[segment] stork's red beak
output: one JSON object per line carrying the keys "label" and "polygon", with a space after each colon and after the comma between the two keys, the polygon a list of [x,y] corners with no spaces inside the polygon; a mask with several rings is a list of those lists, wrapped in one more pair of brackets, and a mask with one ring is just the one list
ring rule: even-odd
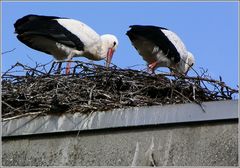
{"label": "stork's red beak", "polygon": [[111,62],[114,51],[112,48],[109,48],[107,54],[106,67],[108,68]]}

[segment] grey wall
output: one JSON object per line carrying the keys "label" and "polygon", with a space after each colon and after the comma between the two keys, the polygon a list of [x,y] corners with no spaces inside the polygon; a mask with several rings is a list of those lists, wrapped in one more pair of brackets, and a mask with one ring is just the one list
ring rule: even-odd
{"label": "grey wall", "polygon": [[121,109],[104,112],[96,112],[86,115],[76,113],[70,114],[39,116],[28,116],[23,118],[13,119],[3,119],[2,128],[3,133],[2,152],[3,157],[2,161],[4,166],[87,166],[138,166],[155,165],[160,166],[164,165],[171,166],[237,166],[238,162],[238,101],[230,101],[206,102],[202,104],[205,110],[204,112],[199,105],[193,104],[186,104],[159,106],[143,107],[137,107],[125,109]]}
{"label": "grey wall", "polygon": [[42,166],[53,165],[57,166],[62,165],[81,165],[85,166],[89,165],[94,166],[104,165],[110,166],[149,165],[155,165],[160,166],[164,165],[179,166],[223,166],[236,166],[238,163],[237,126],[237,121],[218,121],[211,123],[177,124],[149,127],[117,129],[108,129],[96,131],[84,131],[79,133],[75,132],[68,134],[59,133],[55,135],[51,134],[28,136],[17,138],[3,138],[3,165],[8,166],[26,166],[34,165]]}

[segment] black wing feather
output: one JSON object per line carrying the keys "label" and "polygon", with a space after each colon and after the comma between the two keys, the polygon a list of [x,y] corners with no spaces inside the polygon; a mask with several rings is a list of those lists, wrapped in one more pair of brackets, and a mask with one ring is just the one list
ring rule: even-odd
{"label": "black wing feather", "polygon": [[166,54],[169,59],[173,59],[176,63],[180,61],[180,55],[174,45],[161,30],[169,30],[163,27],[151,26],[133,25],[128,27],[132,28],[126,33],[126,34],[132,42],[133,41],[138,39],[138,36],[144,37],[146,39],[151,41],[156,45],[162,50],[164,54]]}
{"label": "black wing feather", "polygon": [[[84,50],[84,45],[82,41],[75,35],[73,34],[64,27],[58,23],[56,19],[60,19],[60,17],[50,16],[31,15],[27,15],[22,18],[17,20],[14,25],[15,29],[15,31],[18,35],[18,39],[22,42],[29,46],[29,42],[20,37],[24,34],[24,36],[29,35],[29,36],[33,35],[37,35],[42,36],[55,41],[63,44],[70,47],[75,48],[79,50]],[[61,18],[64,19],[68,19],[66,18]]]}

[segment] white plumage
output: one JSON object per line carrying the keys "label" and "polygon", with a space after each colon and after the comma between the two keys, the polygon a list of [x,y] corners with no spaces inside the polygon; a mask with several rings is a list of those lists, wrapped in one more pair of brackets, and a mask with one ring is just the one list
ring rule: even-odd
{"label": "white plumage", "polygon": [[131,41],[133,45],[139,53],[148,64],[148,68],[154,72],[155,69],[159,67],[168,67],[172,71],[183,74],[187,74],[190,68],[195,62],[193,55],[189,52],[187,50],[184,44],[178,36],[173,32],[165,28],[158,27],[154,26],[146,26],[134,25],[129,27],[131,28],[127,33],[127,34]]}
{"label": "white plumage", "polygon": [[[79,56],[83,56],[91,60],[99,60],[106,59],[107,65],[108,67],[111,62],[112,56],[118,45],[118,40],[114,35],[106,34],[101,36],[97,34],[94,30],[85,24],[77,20],[52,16],[27,15],[22,18],[18,19],[14,25],[17,38],[22,42],[28,46],[36,50],[44,52],[48,54],[53,55],[56,60],[65,60],[70,61],[74,57]],[[70,63],[68,63],[67,70],[67,74],[69,71]]]}

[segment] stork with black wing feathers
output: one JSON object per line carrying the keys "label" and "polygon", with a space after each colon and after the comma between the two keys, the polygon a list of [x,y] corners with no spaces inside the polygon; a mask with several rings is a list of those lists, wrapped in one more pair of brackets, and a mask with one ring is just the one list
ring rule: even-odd
{"label": "stork with black wing feathers", "polygon": [[[108,34],[103,35],[99,35],[91,28],[85,24],[77,20],[52,16],[28,15],[17,20],[14,25],[15,29],[15,33],[17,33],[17,38],[23,43],[29,47],[36,50],[52,55],[57,60],[65,60],[69,61],[76,56],[83,56],[91,60],[99,60],[106,59],[107,68],[111,62],[112,57],[118,45],[118,40],[114,35]],[[70,70],[70,62],[67,65],[66,73],[68,74]]]}
{"label": "stork with black wing feathers", "polygon": [[165,28],[154,26],[130,25],[130,30],[126,33],[130,40],[131,40],[132,44],[147,63],[149,68],[153,73],[156,68],[161,67],[167,67],[173,72],[182,74],[186,75],[195,62],[193,55],[187,50],[184,44],[178,36],[173,32]]}

